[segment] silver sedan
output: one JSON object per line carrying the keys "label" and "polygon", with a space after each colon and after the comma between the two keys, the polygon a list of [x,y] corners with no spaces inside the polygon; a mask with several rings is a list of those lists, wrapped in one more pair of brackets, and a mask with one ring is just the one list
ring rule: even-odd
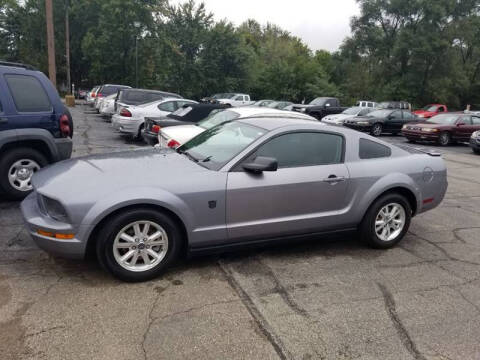
{"label": "silver sedan", "polygon": [[34,192],[22,202],[22,211],[31,235],[40,248],[58,255],[80,258],[91,252],[95,254],[103,266],[115,276],[126,281],[141,281],[156,277],[183,252],[195,253],[222,250],[235,246],[317,234],[357,231],[359,238],[372,247],[385,249],[396,245],[406,234],[413,216],[435,208],[442,200],[447,188],[445,163],[438,154],[394,146],[350,129],[323,126],[319,123],[290,118],[286,113],[284,118],[246,118],[222,124],[204,132],[177,149],[151,149],[92,156],[65,161],[39,171],[33,178]]}

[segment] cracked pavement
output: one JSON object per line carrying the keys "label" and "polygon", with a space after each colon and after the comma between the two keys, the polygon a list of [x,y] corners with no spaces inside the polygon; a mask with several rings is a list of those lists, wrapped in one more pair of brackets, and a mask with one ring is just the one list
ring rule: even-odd
{"label": "cracked pavement", "polygon": [[[0,202],[0,358],[8,359],[342,359],[480,359],[480,171],[480,156],[473,155],[465,144],[442,149],[449,171],[449,190],[440,208],[414,218],[408,235],[398,247],[385,251],[368,249],[356,241],[354,237],[312,241],[185,260],[154,281],[138,284],[121,283],[102,271],[96,263],[66,260],[52,257],[37,248],[24,230],[18,203]],[[83,105],[71,110],[75,121],[74,156],[145,146],[115,134],[108,123]],[[392,142],[403,141],[401,137],[387,137]]]}

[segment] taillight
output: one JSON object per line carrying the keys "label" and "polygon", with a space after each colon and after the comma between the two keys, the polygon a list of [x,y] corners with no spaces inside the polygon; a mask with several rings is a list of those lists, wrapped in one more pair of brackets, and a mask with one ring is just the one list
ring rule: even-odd
{"label": "taillight", "polygon": [[151,131],[158,134],[160,131],[161,127],[158,125],[153,125],[151,129]]}
{"label": "taillight", "polygon": [[167,146],[170,148],[176,148],[181,145],[180,144],[180,143],[173,139],[172,138],[169,142],[168,140]]}
{"label": "taillight", "polygon": [[68,116],[65,114],[63,114],[60,118],[59,120],[60,128],[61,133],[63,137],[67,137],[70,136],[70,122]]}
{"label": "taillight", "polygon": [[120,112],[120,116],[127,117],[132,117],[132,116],[131,112],[127,109],[126,108],[122,108]]}
{"label": "taillight", "polygon": [[93,91],[91,94],[92,99],[93,98],[97,97],[96,96],[96,95]]}

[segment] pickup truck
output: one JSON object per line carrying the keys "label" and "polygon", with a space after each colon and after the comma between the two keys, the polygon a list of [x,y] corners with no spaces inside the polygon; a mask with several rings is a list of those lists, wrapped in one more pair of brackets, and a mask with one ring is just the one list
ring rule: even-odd
{"label": "pickup truck", "polygon": [[319,97],[312,100],[308,105],[301,104],[297,104],[293,105],[292,110],[299,112],[303,112],[320,120],[325,116],[335,114],[339,114],[348,108],[346,107],[341,107],[338,99],[331,97]]}
{"label": "pickup truck", "polygon": [[236,106],[244,106],[253,105],[255,102],[251,100],[249,95],[245,94],[234,93],[236,94],[227,94],[230,96],[225,98],[220,98],[216,100],[216,103],[223,104],[229,106],[235,107]]}
{"label": "pickup truck", "polygon": [[419,117],[422,118],[430,118],[440,113],[444,113],[449,111],[446,105],[440,104],[430,104],[428,105],[427,105],[423,108],[419,110],[414,111],[413,113]]}

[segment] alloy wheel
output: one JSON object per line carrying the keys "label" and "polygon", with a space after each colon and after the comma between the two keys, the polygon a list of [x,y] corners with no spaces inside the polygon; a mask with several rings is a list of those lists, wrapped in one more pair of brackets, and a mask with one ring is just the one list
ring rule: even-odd
{"label": "alloy wheel", "polygon": [[380,209],[376,217],[375,222],[375,232],[378,238],[383,241],[391,241],[396,239],[400,235],[403,230],[405,226],[406,220],[406,213],[404,207],[397,203],[389,203]]}
{"label": "alloy wheel", "polygon": [[157,266],[166,256],[168,249],[168,237],[164,228],[155,222],[146,221],[136,221],[127,225],[120,230],[115,238],[113,245],[113,252],[116,262],[121,266],[127,270],[135,272],[147,271]]}
{"label": "alloy wheel", "polygon": [[447,132],[443,132],[445,133],[440,134],[439,141],[440,144],[444,146],[448,145],[450,142],[450,136]]}
{"label": "alloy wheel", "polygon": [[380,136],[382,132],[382,125],[380,124],[374,124],[372,130],[373,135],[376,136]]}
{"label": "alloy wheel", "polygon": [[32,190],[32,186],[31,181],[33,174],[38,171],[41,167],[36,161],[29,159],[21,159],[12,164],[8,172],[8,177],[10,185],[15,189],[19,191],[26,192]]}

